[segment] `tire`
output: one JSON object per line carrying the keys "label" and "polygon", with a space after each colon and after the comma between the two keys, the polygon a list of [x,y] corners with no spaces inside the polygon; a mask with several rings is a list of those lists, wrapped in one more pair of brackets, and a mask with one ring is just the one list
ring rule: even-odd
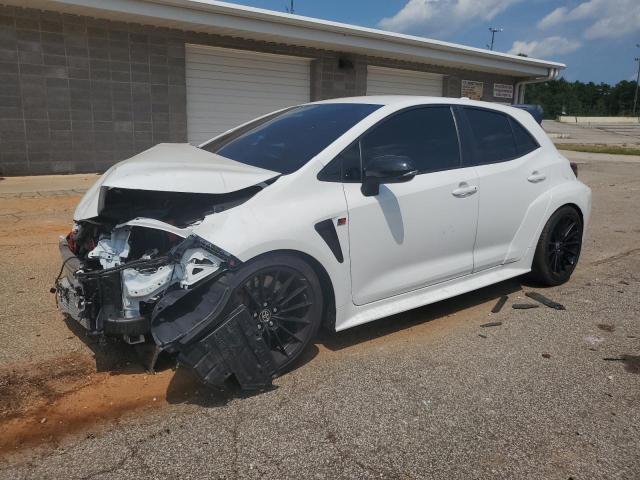
{"label": "tire", "polygon": [[316,335],[322,322],[323,308],[323,298],[320,280],[311,266],[299,257],[288,254],[266,254],[255,259],[242,266],[234,275],[235,288],[231,296],[230,309],[235,308],[241,304],[245,305],[257,323],[265,341],[271,348],[273,358],[276,363],[278,376],[292,367]]}
{"label": "tire", "polygon": [[583,223],[580,215],[576,208],[567,205],[558,209],[549,219],[542,231],[537,245],[532,265],[531,278],[547,286],[557,286],[568,281],[576,266],[580,255],[583,235]]}

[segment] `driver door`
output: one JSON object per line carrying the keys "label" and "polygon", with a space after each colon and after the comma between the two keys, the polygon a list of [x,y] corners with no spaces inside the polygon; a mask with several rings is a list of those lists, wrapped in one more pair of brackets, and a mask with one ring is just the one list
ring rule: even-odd
{"label": "driver door", "polygon": [[[473,269],[473,252],[477,223],[478,201],[476,175],[473,167],[462,168],[456,124],[450,106],[425,106],[402,111],[388,117],[365,134],[343,153],[346,177],[344,188],[348,209],[352,291],[353,300],[356,305],[362,305],[471,273]],[[377,157],[395,155],[409,157],[419,172],[410,182],[381,185],[377,195],[365,196],[362,192],[354,160],[360,161],[363,171]]]}

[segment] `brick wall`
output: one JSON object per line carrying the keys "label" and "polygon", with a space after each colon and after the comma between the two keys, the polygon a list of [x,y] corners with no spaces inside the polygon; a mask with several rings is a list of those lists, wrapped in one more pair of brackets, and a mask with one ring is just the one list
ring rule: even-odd
{"label": "brick wall", "polygon": [[156,143],[166,141],[184,141],[186,137],[186,96],[184,72],[184,42],[168,31],[83,17],[9,7],[0,7],[0,169],[4,175],[99,171]]}
{"label": "brick wall", "polygon": [[185,43],[191,43],[308,57],[314,59],[311,64],[311,100],[366,94],[367,64],[434,72],[446,75],[443,95],[459,98],[461,78],[485,81],[485,100],[492,100],[492,81],[513,84],[514,79],[476,72],[279,44],[111,21],[0,5],[0,175],[88,172],[102,172],[115,163],[160,142],[185,142],[187,137],[185,69]]}

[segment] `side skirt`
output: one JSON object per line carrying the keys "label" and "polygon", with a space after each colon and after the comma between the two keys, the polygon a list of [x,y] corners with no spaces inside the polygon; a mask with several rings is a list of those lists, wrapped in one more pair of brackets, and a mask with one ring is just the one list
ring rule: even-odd
{"label": "side skirt", "polygon": [[493,284],[528,273],[531,269],[529,255],[525,255],[525,258],[515,263],[503,265],[437,284],[426,287],[386,299],[359,306],[352,304],[337,310],[336,331],[340,331],[378,319],[450,298]]}

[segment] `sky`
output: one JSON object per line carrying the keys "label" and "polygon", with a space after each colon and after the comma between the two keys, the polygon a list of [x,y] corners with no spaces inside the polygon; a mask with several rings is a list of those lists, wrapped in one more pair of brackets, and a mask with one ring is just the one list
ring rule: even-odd
{"label": "sky", "polygon": [[[475,47],[486,48],[491,39],[490,27],[503,28],[502,32],[496,33],[494,50],[511,53],[524,53],[530,56],[565,63],[567,67],[562,74],[566,80],[614,84],[621,80],[635,80],[638,64],[633,58],[640,57],[640,25],[640,0],[327,0],[294,0],[294,10],[296,14],[443,40]],[[284,12],[291,0],[236,0],[235,3]]]}

